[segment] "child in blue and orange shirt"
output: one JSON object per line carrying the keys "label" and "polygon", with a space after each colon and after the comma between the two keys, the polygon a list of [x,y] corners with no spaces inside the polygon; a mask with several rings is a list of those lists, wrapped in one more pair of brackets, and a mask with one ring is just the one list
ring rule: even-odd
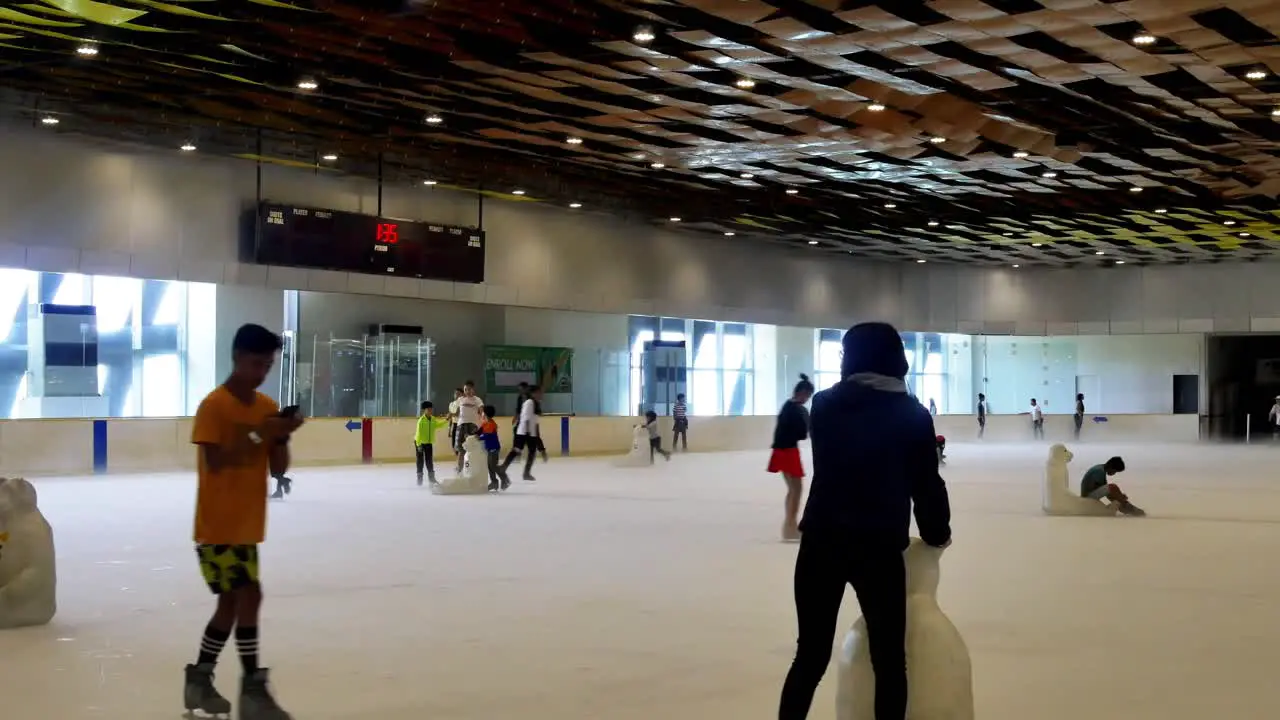
{"label": "child in blue and orange shirt", "polygon": [[499,464],[500,442],[497,423],[493,419],[497,413],[494,405],[485,405],[482,410],[481,423],[479,430],[479,437],[483,443],[487,457],[487,465],[490,481],[488,487],[489,491],[507,490],[510,485],[509,478]]}

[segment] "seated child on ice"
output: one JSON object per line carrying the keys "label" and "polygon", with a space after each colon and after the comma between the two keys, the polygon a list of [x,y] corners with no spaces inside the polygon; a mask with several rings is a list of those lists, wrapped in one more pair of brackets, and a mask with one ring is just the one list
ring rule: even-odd
{"label": "seated child on ice", "polygon": [[1117,503],[1119,511],[1124,514],[1138,516],[1145,515],[1145,511],[1132,504],[1116,484],[1110,482],[1108,478],[1126,469],[1123,459],[1117,456],[1109,459],[1103,464],[1091,466],[1084,475],[1081,485],[1081,496],[1099,501],[1106,500],[1112,503]]}

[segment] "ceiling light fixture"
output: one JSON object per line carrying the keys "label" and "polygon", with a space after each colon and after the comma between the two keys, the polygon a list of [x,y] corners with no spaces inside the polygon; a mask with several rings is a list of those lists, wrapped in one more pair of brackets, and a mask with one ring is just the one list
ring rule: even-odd
{"label": "ceiling light fixture", "polygon": [[946,138],[941,136],[934,136],[929,139],[929,143],[936,144],[940,144],[946,142]]}
{"label": "ceiling light fixture", "polygon": [[58,118],[51,116],[43,116],[40,121],[43,125],[51,126],[59,124],[60,120]]}
{"label": "ceiling light fixture", "polygon": [[1029,157],[1029,153],[1025,151],[1015,151],[1012,155],[1013,159],[1014,158],[1020,159]]}
{"label": "ceiling light fixture", "polygon": [[682,218],[673,216],[674,217],[669,218],[669,221],[675,223],[681,222]]}
{"label": "ceiling light fixture", "polygon": [[569,206],[572,209],[577,209],[582,207],[582,203],[573,202],[575,203],[570,203]]}
{"label": "ceiling light fixture", "polygon": [[1133,44],[1142,46],[1154,44],[1156,41],[1156,37],[1146,32],[1141,32],[1134,35],[1132,39]]}
{"label": "ceiling light fixture", "polygon": [[1058,174],[1055,172],[1050,171],[1042,174],[1042,177],[1048,179],[1056,178]]}
{"label": "ceiling light fixture", "polygon": [[188,142],[180,146],[180,150],[187,152],[191,152],[197,149],[196,145]]}
{"label": "ceiling light fixture", "polygon": [[321,159],[328,162],[332,162],[338,160],[339,155],[330,153],[322,156]]}
{"label": "ceiling light fixture", "polygon": [[750,179],[754,178],[754,174],[746,172],[740,174],[740,178],[743,179]]}
{"label": "ceiling light fixture", "polygon": [[1236,224],[1236,220],[1226,220],[1225,222],[1224,220],[1224,225],[1231,226]]}
{"label": "ceiling light fixture", "polygon": [[1165,214],[1169,211],[1168,210],[1164,208],[1159,208],[1154,211],[1155,213],[1160,214]]}
{"label": "ceiling light fixture", "polygon": [[1237,235],[1239,235],[1239,237],[1249,237],[1251,233],[1245,232],[1241,232]]}
{"label": "ceiling light fixture", "polygon": [[927,226],[934,227],[939,225],[941,224],[937,221],[929,221]]}
{"label": "ceiling light fixture", "polygon": [[923,264],[927,262],[925,259],[918,259],[915,261],[919,264]]}
{"label": "ceiling light fixture", "polygon": [[86,57],[91,57],[99,54],[99,50],[97,46],[92,44],[82,44],[76,48],[76,53],[81,56]]}
{"label": "ceiling light fixture", "polygon": [[1143,188],[1138,186],[1134,186],[1129,188],[1130,193],[1139,193],[1143,191]]}
{"label": "ceiling light fixture", "polygon": [[1262,69],[1255,69],[1246,73],[1245,77],[1250,80],[1260,80],[1264,79],[1268,76],[1268,72]]}
{"label": "ceiling light fixture", "polygon": [[744,77],[737,80],[735,84],[738,88],[743,89],[751,89],[755,87],[756,83],[753,79]]}
{"label": "ceiling light fixture", "polygon": [[866,109],[872,112],[880,112],[886,110],[886,105],[879,103],[871,103]]}
{"label": "ceiling light fixture", "polygon": [[422,185],[429,186],[433,186],[437,184],[437,181],[433,180],[424,180]]}
{"label": "ceiling light fixture", "polygon": [[1105,254],[1105,252],[1101,250],[1097,250],[1099,251],[1095,251],[1095,255],[1096,255],[1100,256]]}
{"label": "ceiling light fixture", "polygon": [[1016,263],[1011,266],[1014,268],[1019,268],[1020,266],[1021,265]]}
{"label": "ceiling light fixture", "polygon": [[311,78],[303,78],[297,82],[297,88],[301,90],[308,91],[314,90],[318,88],[318,84],[317,81]]}
{"label": "ceiling light fixture", "polygon": [[817,245],[818,245],[818,241],[816,240],[811,240],[807,243],[812,246]]}
{"label": "ceiling light fixture", "polygon": [[519,196],[523,196],[527,192],[521,189],[515,189],[517,190],[513,190],[511,194]]}
{"label": "ceiling light fixture", "polygon": [[573,145],[580,145],[584,143],[583,138],[572,136],[566,138],[566,143]]}
{"label": "ceiling light fixture", "polygon": [[799,193],[798,189],[791,188],[793,189],[788,189],[784,192],[789,195],[795,195]]}
{"label": "ceiling light fixture", "polygon": [[660,162],[654,162],[649,166],[653,169],[662,169],[666,167],[664,163]]}
{"label": "ceiling light fixture", "polygon": [[1040,247],[1044,244],[1039,242],[1035,242],[1031,244],[1034,247]]}
{"label": "ceiling light fixture", "polygon": [[1271,111],[1271,115],[1274,117],[1280,117],[1280,107],[1276,108],[1275,108]]}
{"label": "ceiling light fixture", "polygon": [[434,113],[429,115],[425,118],[425,122],[429,124],[439,124],[443,122],[443,118],[439,115]]}
{"label": "ceiling light fixture", "polygon": [[1007,237],[1010,236],[1011,236],[1015,233],[1009,232],[1005,232],[1001,234]]}
{"label": "ceiling light fixture", "polygon": [[886,209],[894,209],[898,206],[897,205],[896,203],[887,203],[882,206]]}
{"label": "ceiling light fixture", "polygon": [[1116,260],[1114,264],[1117,265],[1121,265],[1125,264],[1125,261],[1123,260]]}
{"label": "ceiling light fixture", "polygon": [[728,231],[724,232],[724,236],[726,236],[730,237],[735,236],[736,233],[732,231]]}
{"label": "ceiling light fixture", "polygon": [[650,28],[646,26],[641,26],[635,30],[632,36],[633,41],[640,43],[648,43],[653,41],[656,37],[654,31]]}

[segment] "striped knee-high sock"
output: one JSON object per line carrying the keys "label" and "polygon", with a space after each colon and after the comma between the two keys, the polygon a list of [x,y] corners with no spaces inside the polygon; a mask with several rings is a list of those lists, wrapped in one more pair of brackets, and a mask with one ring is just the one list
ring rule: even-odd
{"label": "striped knee-high sock", "polygon": [[197,665],[214,665],[230,637],[230,631],[218,629],[209,624],[205,630],[201,642]]}
{"label": "striped knee-high sock", "polygon": [[259,669],[258,659],[259,647],[259,632],[256,626],[247,627],[239,626],[235,629],[236,642],[245,675],[251,675]]}

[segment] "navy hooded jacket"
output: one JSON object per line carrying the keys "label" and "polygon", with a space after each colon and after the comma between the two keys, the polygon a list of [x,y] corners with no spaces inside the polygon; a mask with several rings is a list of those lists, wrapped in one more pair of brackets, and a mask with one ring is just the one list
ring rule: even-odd
{"label": "navy hooded jacket", "polygon": [[903,344],[896,329],[885,323],[863,323],[853,327],[843,338],[842,382],[813,396],[810,431],[813,455],[813,478],[801,526],[807,537],[812,534],[905,548],[908,543],[913,502],[920,538],[932,545],[945,545],[951,537],[949,499],[945,485],[939,474],[935,434],[932,415],[906,392],[901,381],[908,371]]}

